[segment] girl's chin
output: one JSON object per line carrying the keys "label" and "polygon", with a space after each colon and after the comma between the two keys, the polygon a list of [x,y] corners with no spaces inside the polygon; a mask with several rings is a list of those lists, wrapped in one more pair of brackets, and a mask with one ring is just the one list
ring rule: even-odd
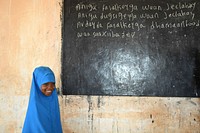
{"label": "girl's chin", "polygon": [[46,96],[50,96],[52,93],[53,92],[46,92],[45,94]]}

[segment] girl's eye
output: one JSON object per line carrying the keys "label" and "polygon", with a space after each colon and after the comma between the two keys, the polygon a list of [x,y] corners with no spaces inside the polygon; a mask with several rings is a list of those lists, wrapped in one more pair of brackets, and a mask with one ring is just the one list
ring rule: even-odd
{"label": "girl's eye", "polygon": [[47,82],[49,83],[46,83],[42,84],[42,87],[46,87],[44,88],[49,87],[55,88],[55,83]]}
{"label": "girl's eye", "polygon": [[47,83],[42,84],[45,86],[46,86],[49,84]]}

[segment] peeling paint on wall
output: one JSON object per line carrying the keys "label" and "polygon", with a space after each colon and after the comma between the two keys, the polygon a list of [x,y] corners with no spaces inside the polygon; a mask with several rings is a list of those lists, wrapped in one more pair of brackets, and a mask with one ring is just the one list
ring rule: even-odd
{"label": "peeling paint on wall", "polygon": [[[146,97],[110,97],[106,96],[102,97],[98,96],[67,96],[67,99],[71,101],[65,105],[66,110],[72,110],[70,111],[64,111],[66,117],[64,125],[66,125],[69,132],[80,132],[99,133],[126,132],[163,132],[169,133],[174,132],[190,132],[192,127],[194,132],[198,132],[200,125],[200,111],[199,107],[200,107],[199,99],[175,98],[168,98]],[[79,129],[75,127],[80,126]]]}

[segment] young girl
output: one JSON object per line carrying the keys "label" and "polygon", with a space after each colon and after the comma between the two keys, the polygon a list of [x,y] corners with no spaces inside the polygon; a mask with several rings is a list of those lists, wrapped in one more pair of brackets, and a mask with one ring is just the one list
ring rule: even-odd
{"label": "young girl", "polygon": [[28,108],[23,128],[22,133],[62,133],[62,128],[60,118],[60,113],[58,99],[57,93],[55,87],[55,77],[53,72],[49,67],[45,67],[41,66],[42,67],[38,67],[34,70],[33,75],[32,83],[30,95]]}

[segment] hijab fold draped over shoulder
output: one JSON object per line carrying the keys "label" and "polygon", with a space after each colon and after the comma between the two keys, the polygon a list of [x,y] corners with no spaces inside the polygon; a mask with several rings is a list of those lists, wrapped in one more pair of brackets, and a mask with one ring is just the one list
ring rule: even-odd
{"label": "hijab fold draped over shoulder", "polygon": [[33,77],[32,82],[30,95],[28,108],[25,119],[22,133],[62,133],[62,129],[60,117],[60,113],[58,99],[57,93],[55,88],[54,90],[50,96],[45,96],[41,91],[41,85],[48,82],[54,82],[55,84],[55,77],[53,72],[50,68],[46,67],[38,67],[34,70],[33,75]]}

